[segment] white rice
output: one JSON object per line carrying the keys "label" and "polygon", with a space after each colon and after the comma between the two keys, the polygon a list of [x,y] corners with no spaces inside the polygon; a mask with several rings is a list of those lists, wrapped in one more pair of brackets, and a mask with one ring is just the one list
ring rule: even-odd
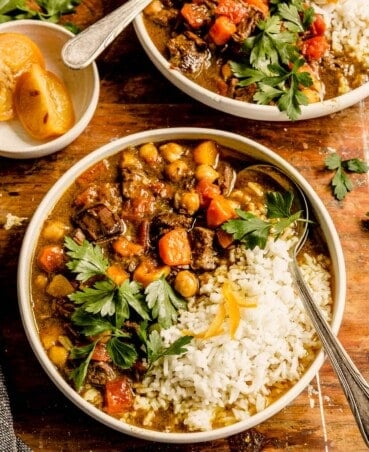
{"label": "white rice", "polygon": [[[214,418],[223,419],[224,425],[244,419],[265,408],[270,402],[271,389],[281,384],[298,380],[303,371],[302,360],[307,359],[309,353],[319,347],[319,343],[294,286],[289,269],[290,258],[289,249],[295,243],[294,239],[288,240],[270,240],[265,250],[237,248],[234,253],[233,262],[229,267],[220,266],[208,282],[201,289],[201,303],[190,303],[189,310],[181,313],[178,324],[162,332],[163,339],[169,344],[182,335],[185,329],[199,334],[207,329],[223,300],[221,285],[226,280],[232,281],[244,295],[256,299],[256,307],[241,308],[241,320],[233,340],[229,332],[228,319],[224,319],[224,333],[208,339],[193,339],[186,354],[166,357],[156,363],[152,371],[136,389],[135,409],[146,409],[147,415],[145,421],[147,427],[152,426],[155,410],[173,407],[176,416],[183,421],[189,430],[204,431],[214,428]],[[315,299],[329,320],[331,303],[330,275],[327,269],[327,258],[318,259],[305,254],[301,269],[314,294]]]}
{"label": "white rice", "polygon": [[332,50],[338,55],[346,54],[355,59],[369,69],[369,0],[339,0],[335,1],[329,0],[315,0],[311,2],[313,6],[316,5],[321,8],[326,20],[328,24],[328,33],[332,43]]}

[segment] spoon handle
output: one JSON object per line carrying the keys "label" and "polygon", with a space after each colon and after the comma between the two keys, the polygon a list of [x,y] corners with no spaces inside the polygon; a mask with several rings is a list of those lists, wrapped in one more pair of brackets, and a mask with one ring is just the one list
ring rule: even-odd
{"label": "spoon handle", "polygon": [[62,58],[67,66],[73,69],[81,69],[87,67],[123,30],[152,0],[129,0],[112,12],[87,28],[67,42],[62,49]]}
{"label": "spoon handle", "polygon": [[296,282],[306,309],[310,315],[312,322],[328,356],[341,384],[366,445],[369,446],[369,386],[351,360],[339,341],[332,332],[327,322],[322,315],[312,296],[295,261],[293,267]]}

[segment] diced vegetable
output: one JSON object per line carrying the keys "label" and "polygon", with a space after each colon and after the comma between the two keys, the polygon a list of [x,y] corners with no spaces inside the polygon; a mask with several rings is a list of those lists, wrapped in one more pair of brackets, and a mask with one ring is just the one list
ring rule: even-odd
{"label": "diced vegetable", "polygon": [[126,280],[129,278],[129,274],[118,264],[114,264],[110,266],[109,266],[107,270],[107,276],[112,280],[119,286]]}
{"label": "diced vegetable", "polygon": [[40,268],[46,272],[51,273],[61,269],[64,267],[64,253],[63,248],[59,245],[48,245],[43,247],[37,257],[37,262]]}
{"label": "diced vegetable", "polygon": [[218,227],[219,226],[230,219],[237,217],[237,214],[233,206],[235,206],[231,200],[225,198],[221,195],[220,195],[213,198],[210,203],[207,209],[206,215],[207,221],[207,225],[212,228]]}
{"label": "diced vegetable", "polygon": [[329,45],[325,36],[316,36],[311,38],[304,41],[302,45],[302,54],[309,60],[317,60],[323,57],[326,52],[329,48]]}
{"label": "diced vegetable", "polygon": [[74,288],[70,282],[65,276],[61,274],[56,274],[52,279],[49,285],[47,286],[46,291],[48,294],[54,297],[65,297],[74,292]]}
{"label": "diced vegetable", "polygon": [[203,6],[193,3],[185,3],[181,10],[181,14],[186,22],[188,23],[191,28],[196,29],[201,28],[204,24],[207,17],[206,10]]}
{"label": "diced vegetable", "polygon": [[222,16],[226,16],[235,24],[240,23],[248,14],[248,10],[243,2],[232,0],[219,0],[216,8],[215,9],[215,14]]}
{"label": "diced vegetable", "polygon": [[68,352],[63,346],[55,345],[53,347],[52,345],[48,351],[49,358],[53,363],[53,364],[61,368],[65,366],[68,356]]}
{"label": "diced vegetable", "polygon": [[133,242],[129,240],[125,237],[121,235],[118,239],[113,242],[113,248],[120,256],[125,257],[130,257],[139,255],[143,254],[144,249],[142,245]]}
{"label": "diced vegetable", "polygon": [[101,342],[98,342],[95,347],[94,351],[91,358],[92,360],[97,361],[107,362],[111,361],[111,358],[108,352],[105,344]]}
{"label": "diced vegetable", "polygon": [[170,267],[166,265],[164,266],[158,266],[156,262],[149,258],[146,258],[138,265],[133,274],[133,279],[141,284],[145,287],[154,281],[158,279],[163,276],[165,277],[169,275],[170,271]]}
{"label": "diced vegetable", "polygon": [[313,22],[311,26],[311,30],[313,35],[316,36],[323,36],[326,30],[326,24],[324,19],[322,15],[318,14],[316,14]]}
{"label": "diced vegetable", "polygon": [[229,41],[231,37],[237,30],[237,26],[226,16],[218,16],[209,31],[209,35],[212,40],[215,44],[220,46],[225,45]]}
{"label": "diced vegetable", "polygon": [[191,263],[191,249],[186,229],[180,228],[175,228],[162,236],[159,241],[159,254],[161,258],[165,264],[170,266],[187,265]]}
{"label": "diced vegetable", "polygon": [[220,229],[216,231],[216,234],[219,245],[224,249],[228,248],[234,241],[232,234],[230,234],[225,231],[221,229]]}
{"label": "diced vegetable", "polygon": [[95,164],[90,168],[83,173],[76,179],[76,183],[81,186],[85,186],[99,179],[108,178],[110,172],[109,163],[105,159]]}
{"label": "diced vegetable", "polygon": [[105,411],[110,415],[123,413],[127,411],[132,407],[133,403],[133,395],[130,383],[128,377],[124,377],[119,379],[107,382],[105,388]]}
{"label": "diced vegetable", "polygon": [[193,151],[193,158],[196,164],[200,165],[201,164],[209,165],[214,167],[216,165],[218,158],[218,152],[217,145],[214,141],[208,140],[209,141],[204,141],[199,144]]}
{"label": "diced vegetable", "polygon": [[202,207],[206,206],[210,203],[211,199],[215,198],[216,196],[220,195],[221,191],[219,186],[213,183],[206,179],[201,179],[197,184],[195,188],[196,190],[200,195],[200,203]]}

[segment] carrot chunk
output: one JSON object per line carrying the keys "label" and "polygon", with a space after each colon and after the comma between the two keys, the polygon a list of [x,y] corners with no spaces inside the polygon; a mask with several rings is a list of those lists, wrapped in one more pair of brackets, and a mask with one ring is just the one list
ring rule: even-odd
{"label": "carrot chunk", "polygon": [[237,27],[232,21],[229,17],[222,15],[217,17],[215,21],[211,27],[209,31],[209,35],[215,44],[221,46],[226,44],[230,39],[233,34],[237,31]]}
{"label": "carrot chunk", "polygon": [[233,203],[229,200],[220,195],[212,199],[207,210],[206,219],[207,217],[207,224],[210,228],[214,228],[219,226],[228,220],[232,218],[236,218],[237,215],[233,206]]}
{"label": "carrot chunk", "polygon": [[162,236],[159,241],[159,254],[161,258],[165,264],[170,266],[187,265],[191,263],[191,249],[186,230],[182,228],[175,228]]}
{"label": "carrot chunk", "polygon": [[58,245],[47,245],[42,248],[39,253],[37,257],[37,262],[40,268],[46,272],[51,273],[61,269],[64,267],[64,253],[62,247]]}

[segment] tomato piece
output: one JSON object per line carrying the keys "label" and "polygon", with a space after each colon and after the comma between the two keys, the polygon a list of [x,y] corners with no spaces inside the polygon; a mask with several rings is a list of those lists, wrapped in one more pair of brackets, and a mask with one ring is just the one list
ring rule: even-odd
{"label": "tomato piece", "polygon": [[311,31],[314,36],[323,36],[326,30],[326,24],[323,16],[319,14],[316,14],[313,22],[311,26]]}
{"label": "tomato piece", "polygon": [[208,226],[212,228],[219,226],[228,220],[232,218],[236,218],[237,216],[233,204],[230,200],[223,197],[223,196],[219,195],[211,200],[206,214],[207,222]]}
{"label": "tomato piece", "polygon": [[133,395],[131,385],[129,379],[126,377],[122,377],[122,378],[115,380],[107,382],[105,388],[105,410],[108,414],[113,415],[121,414],[128,411],[133,405]]}
{"label": "tomato piece", "polygon": [[198,193],[199,193],[200,197],[200,202],[201,206],[208,206],[211,200],[212,199],[217,196],[220,195],[221,191],[219,186],[213,183],[206,179],[201,179],[198,183],[195,188]]}
{"label": "tomato piece", "polygon": [[63,268],[65,263],[64,256],[64,252],[62,247],[58,245],[47,245],[42,248],[39,253],[37,257],[37,262],[40,268],[46,272],[50,273],[54,272]]}
{"label": "tomato piece", "polygon": [[95,347],[94,351],[91,358],[92,360],[97,361],[107,362],[111,361],[111,358],[104,343],[98,342]]}
{"label": "tomato piece", "polygon": [[175,228],[162,236],[159,241],[159,254],[161,258],[165,264],[170,266],[187,265],[191,263],[191,249],[186,229],[180,228]]}
{"label": "tomato piece", "polygon": [[240,23],[248,14],[248,10],[243,2],[232,0],[219,0],[217,7],[215,9],[215,14],[220,15],[226,16],[235,24]]}
{"label": "tomato piece", "polygon": [[323,57],[324,53],[329,49],[329,45],[325,37],[326,36],[315,36],[304,41],[302,45],[302,54],[309,60],[317,60]]}
{"label": "tomato piece", "polygon": [[33,138],[41,140],[59,136],[65,133],[73,126],[75,118],[72,102],[68,92],[63,82],[55,74],[48,71],[36,64],[33,64],[28,72],[21,75],[17,83],[14,95],[14,105],[20,121],[25,129]]}

